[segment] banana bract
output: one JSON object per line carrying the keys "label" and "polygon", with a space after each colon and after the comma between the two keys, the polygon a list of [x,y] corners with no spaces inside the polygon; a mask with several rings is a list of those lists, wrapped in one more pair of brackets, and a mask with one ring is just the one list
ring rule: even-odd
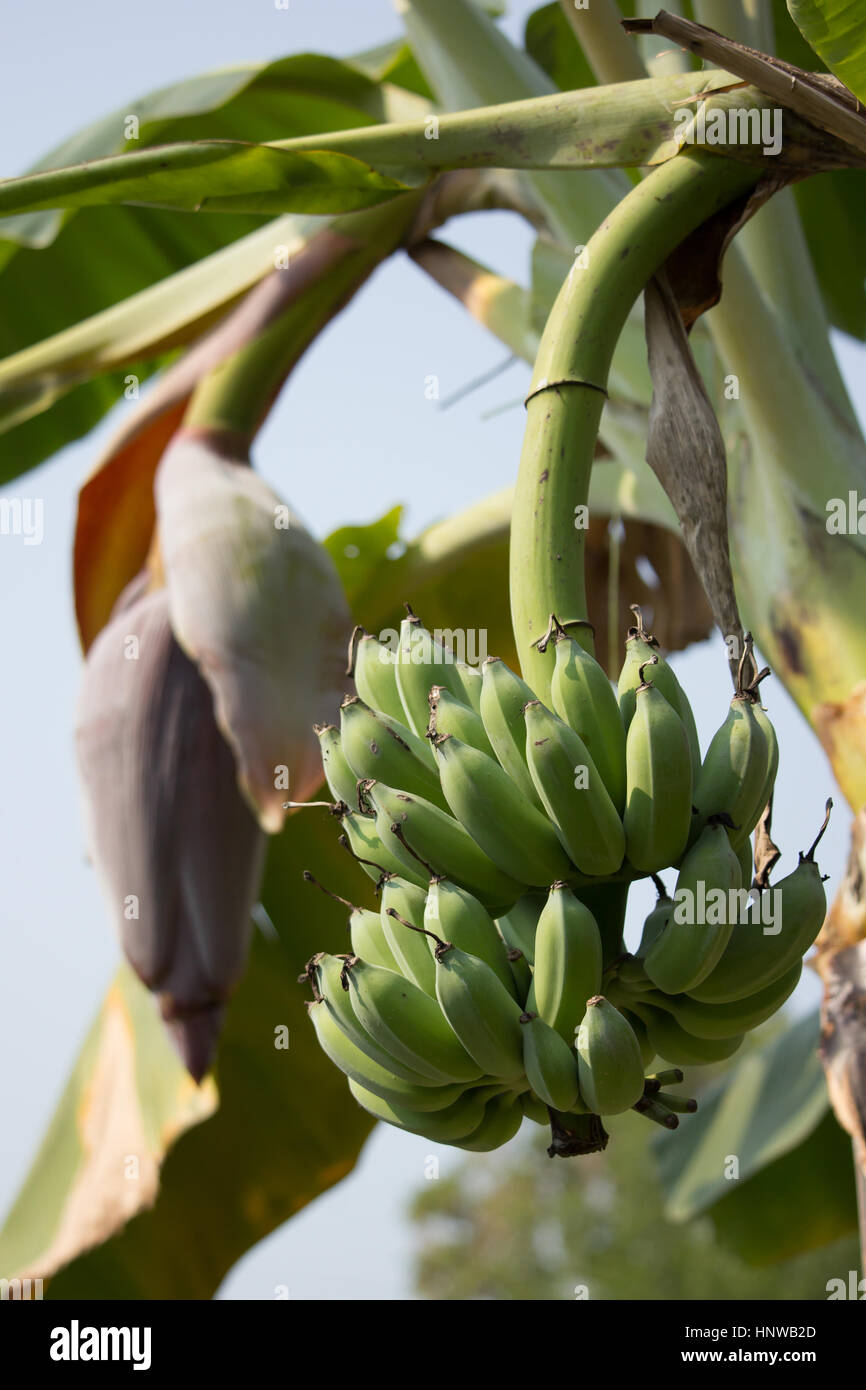
{"label": "banana bract", "polygon": [[[507,1143],[525,1119],[552,1127],[551,1156],[596,1152],[608,1142],[599,1117],[629,1111],[670,1129],[695,1110],[695,1101],[669,1090],[683,1079],[678,1067],[722,1062],[790,996],[825,913],[824,890],[812,848],[776,887],[764,876],[754,890],[751,832],[770,798],[778,765],[778,743],[756,691],[765,672],[743,683],[748,641],[732,706],[702,759],[686,694],[640,618],[630,632],[617,695],[590,651],[553,617],[539,650],[550,646],[552,711],[504,661],[488,657],[479,672],[464,663],[409,611],[395,650],[356,629],[351,663],[358,693],[343,700],[340,728],[317,726],[325,775],[348,846],[380,893],[380,911],[353,908],[349,922],[352,955],[315,957],[307,972],[313,991],[310,1018],[323,1049],[346,1076],[355,1101],[378,1119],[438,1143],[481,1152]],[[623,935],[629,885],[651,874],[658,894],[632,956]],[[673,890],[658,875],[676,874]]]}

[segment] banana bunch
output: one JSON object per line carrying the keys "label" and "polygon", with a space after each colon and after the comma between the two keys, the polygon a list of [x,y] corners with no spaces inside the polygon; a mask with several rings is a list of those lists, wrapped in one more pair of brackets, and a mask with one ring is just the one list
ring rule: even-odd
{"label": "banana bunch", "polygon": [[[827,822],[792,874],[771,888],[762,866],[752,887],[752,834],[772,795],[779,749],[757,692],[766,670],[745,684],[748,639],[729,712],[702,760],[693,715],[683,690],[636,609],[616,692],[580,638],[584,622],[552,623],[537,647],[551,659],[551,709],[499,658],[487,658],[479,671],[460,660],[408,610],[396,652],[357,628],[349,654],[357,693],[344,698],[339,725],[317,727],[325,774],[347,847],[376,885],[379,912],[349,906],[349,953],[314,956],[303,973],[314,994],[308,1009],[322,1049],[348,1077],[351,1095],[371,1114],[402,1129],[469,1150],[494,1149],[513,1136],[525,1116],[552,1129],[551,1154],[584,1154],[607,1144],[600,1117],[631,1110],[671,1129],[696,1104],[665,1089],[683,1079],[679,1067],[722,1061],[790,996],[825,914],[824,889],[813,854]],[[624,948],[623,927],[629,885],[652,874],[659,896],[633,955]],[[678,874],[671,897],[659,874],[670,867]],[[646,1074],[656,1057],[673,1069]]]}

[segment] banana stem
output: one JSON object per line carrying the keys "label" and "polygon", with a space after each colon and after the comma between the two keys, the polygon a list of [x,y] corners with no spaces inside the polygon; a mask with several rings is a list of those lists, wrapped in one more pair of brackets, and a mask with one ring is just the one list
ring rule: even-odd
{"label": "banana stem", "polygon": [[[510,552],[512,621],[523,675],[544,703],[550,700],[550,662],[533,645],[545,630],[549,614],[554,611],[563,622],[587,616],[584,563],[590,475],[612,356],[630,309],[649,278],[690,232],[756,182],[759,170],[689,150],[653,170],[605,219],[570,272],[545,325],[527,403],[527,423],[515,494]],[[584,628],[579,639],[591,651],[592,638]]]}
{"label": "banana stem", "polygon": [[620,24],[621,15],[616,0],[594,0],[591,5],[578,11],[571,0],[559,0],[560,6],[599,84],[608,84],[645,78],[647,72],[635,42],[626,35]]}

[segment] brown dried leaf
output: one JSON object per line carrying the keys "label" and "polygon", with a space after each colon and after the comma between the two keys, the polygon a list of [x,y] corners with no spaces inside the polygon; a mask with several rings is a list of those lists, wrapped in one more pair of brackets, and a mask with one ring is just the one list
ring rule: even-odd
{"label": "brown dried leaf", "polygon": [[820,1053],[825,1070],[832,1105],[838,1121],[851,1136],[856,1163],[862,1175],[866,1176],[866,940],[860,940],[855,945],[836,951],[824,961],[822,971],[825,988],[822,1003],[822,1039]]}
{"label": "brown dried leaf", "polygon": [[684,543],[709,599],[717,625],[724,636],[742,637],[729,554],[727,520],[727,469],[725,447],[716,417],[691,351],[675,297],[665,276],[654,277],[645,290],[646,333],[653,390],[647,445],[647,460],[662,484],[681,523]]}

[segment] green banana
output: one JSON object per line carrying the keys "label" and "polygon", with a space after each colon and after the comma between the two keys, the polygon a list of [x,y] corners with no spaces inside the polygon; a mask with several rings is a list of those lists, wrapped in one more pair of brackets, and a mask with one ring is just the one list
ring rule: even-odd
{"label": "green banana", "polygon": [[346,962],[350,957],[321,953],[310,962],[307,972],[317,997],[326,1001],[342,1032],[354,1045],[363,1054],[382,1071],[412,1085],[425,1088],[444,1084],[441,1075],[432,1077],[401,1061],[372,1037],[358,1019],[343,981]]}
{"label": "green banana", "polygon": [[494,760],[495,754],[486,732],[481,716],[468,704],[452,695],[445,687],[433,685],[429,695],[430,716],[427,734],[428,739],[434,739],[437,734],[452,735]]}
{"label": "green banana", "polygon": [[525,1012],[519,1017],[523,1031],[523,1059],[524,1071],[533,1091],[544,1103],[559,1111],[570,1111],[577,1102],[579,1095],[577,1062],[573,1050],[554,1029],[535,1013]]}
{"label": "green banana", "polygon": [[516,1096],[512,1093],[497,1096],[487,1102],[484,1120],[468,1139],[453,1141],[455,1147],[474,1152],[488,1152],[500,1147],[510,1140],[519,1131],[523,1118],[523,1111]]}
{"label": "green banana", "polygon": [[555,624],[555,665],[551,681],[551,698],[554,712],[579,735],[587,747],[615,807],[620,814],[625,806],[626,788],[625,732],[616,696],[604,670],[597,660],[552,617],[551,624]]}
{"label": "green banana", "polygon": [[748,1003],[750,996],[777,980],[803,957],[818,935],[826,914],[826,898],[820,871],[814,859],[815,850],[826,828],[832,803],[828,801],[824,822],[814,843],[806,854],[801,854],[797,868],[772,888],[763,891],[775,896],[774,918],[781,928],[774,934],[766,934],[760,922],[743,922],[735,926],[721,959],[710,974],[689,992],[693,998],[706,1003],[721,1004],[743,1000]]}
{"label": "green banana", "polygon": [[527,762],[538,793],[565,850],[580,871],[589,875],[612,875],[622,866],[625,850],[625,839],[622,822],[588,750],[579,735],[538,701],[533,699],[525,708]]}
{"label": "green banana", "polygon": [[405,717],[396,677],[396,659],[394,653],[376,638],[360,627],[356,627],[351,639],[348,674],[354,677],[355,686],[359,695],[368,707],[403,723]]}
{"label": "green banana", "polygon": [[[430,883],[423,909],[421,925],[433,935],[486,962],[510,993],[515,993],[513,976],[506,947],[496,928],[493,920],[478,899],[457,885],[445,879],[433,878]],[[421,938],[424,943],[430,965],[434,966],[435,945],[432,936]]]}
{"label": "green banana", "polygon": [[526,704],[535,698],[532,689],[499,658],[487,657],[482,666],[481,715],[487,735],[498,761],[530,803],[541,810],[542,803],[528,769],[526,755],[526,730],[523,710]]}
{"label": "green banana", "polygon": [[507,952],[507,958],[511,975],[511,991],[524,1007],[532,985],[532,970],[522,951],[518,948],[509,948]]}
{"label": "green banana", "polygon": [[351,807],[357,805],[357,786],[358,778],[349,765],[342,749],[340,732],[332,725],[315,725],[314,730],[319,740],[325,779],[331,793],[337,802],[342,802]]}
{"label": "green banana", "polygon": [[532,996],[534,1002],[526,1008],[538,1013],[571,1048],[586,1011],[587,1001],[599,993],[602,975],[602,943],[596,920],[588,909],[563,882],[556,882],[551,887],[547,901],[539,916],[536,930]]}
{"label": "green banana", "polygon": [[546,1128],[550,1122],[548,1107],[536,1096],[530,1091],[525,1091],[519,1095],[518,1102],[524,1115],[535,1123]]}
{"label": "green banana", "polygon": [[636,616],[636,625],[629,629],[626,645],[626,656],[618,681],[618,697],[621,716],[627,732],[634,714],[637,687],[641,682],[640,668],[655,656],[654,683],[683,722],[689,746],[694,778],[701,765],[700,747],[693,713],[689,701],[672,668],[659,653],[657,640],[644,628],[640,608],[636,605],[630,605]]}
{"label": "green banana", "polygon": [[[629,725],[626,742],[627,787],[624,825],[627,859],[637,869],[647,874],[678,862],[686,848],[692,819],[692,767],[686,731],[679,716],[646,675],[635,691],[635,709]],[[640,668],[642,673],[658,659],[653,657]]]}
{"label": "green banana", "polygon": [[435,997],[435,967],[424,930],[424,914],[426,895],[423,889],[398,876],[385,881],[382,886],[380,923],[385,938],[396,961],[399,971],[431,997]]}
{"label": "green banana", "polygon": [[[760,819],[772,795],[779,764],[779,747],[776,732],[766,712],[758,699],[753,706],[753,714],[756,721],[765,734],[768,752],[768,760],[764,784],[757,798],[758,812],[756,822]],[[744,884],[747,879],[744,874]]]}
{"label": "green banana", "polygon": [[489,1088],[467,1090],[446,1108],[435,1112],[422,1112],[412,1107],[384,1099],[350,1077],[349,1088],[357,1103],[373,1116],[407,1132],[418,1134],[437,1142],[451,1143],[456,1140],[469,1138],[480,1126],[485,1117],[485,1106],[489,1096]]}
{"label": "green banana", "polygon": [[426,885],[427,879],[420,865],[413,860],[397,842],[395,847],[401,851],[400,856],[385,845],[377,830],[375,817],[346,809],[341,815],[341,823],[351,851],[369,877],[378,883],[383,872],[403,877],[420,886]]}
{"label": "green banana", "polygon": [[357,779],[375,779],[409,792],[415,792],[447,810],[435,768],[430,763],[429,745],[386,715],[372,711],[357,696],[346,696],[341,707],[341,738],[343,753]]}
{"label": "green banana", "polygon": [[363,908],[354,908],[349,919],[350,940],[353,954],[389,970],[400,973],[402,968],[391,948],[380,914]]}
{"label": "green banana", "polygon": [[656,886],[658,895],[656,904],[645,919],[639,944],[635,953],[637,957],[643,959],[656,939],[660,936],[670,920],[674,905],[673,901],[667,894],[664,885],[660,880],[656,880]]}
{"label": "green banana", "polygon": [[569,872],[571,867],[554,829],[543,815],[527,802],[508,775],[497,762],[453,736],[441,735],[434,742],[442,789],[452,813],[491,860],[505,873],[511,873],[530,886],[545,885]]}
{"label": "green banana", "polygon": [[620,1011],[631,1027],[637,1041],[641,1057],[642,1066],[645,1070],[652,1062],[656,1054],[648,1035],[647,1030],[642,1020],[636,1014],[623,1007]]}
{"label": "green banana", "polygon": [[713,815],[729,817],[728,835],[735,849],[751,834],[764,808],[763,793],[767,783],[770,761],[770,750],[765,729],[755,714],[755,700],[748,691],[738,691],[732,699],[727,717],[712,739],[695,784],[694,801],[696,812],[692,833],[693,840]]}
{"label": "green banana", "polygon": [[349,996],[358,1022],[381,1047],[408,1066],[440,1083],[477,1080],[481,1072],[454,1034],[436,1002],[410,981],[378,966],[352,958],[346,965],[344,974],[349,986]]}
{"label": "green banana", "polygon": [[523,895],[508,912],[497,919],[497,926],[504,941],[509,948],[520,950],[531,967],[534,963],[536,929],[540,913],[547,899],[547,894],[534,890]]}
{"label": "green banana", "polygon": [[523,1045],[520,1021],[522,1009],[484,960],[443,942],[436,950],[436,994],[442,1012],[462,1045],[484,1074],[510,1081],[523,1075]]}
{"label": "green banana", "polygon": [[648,950],[644,963],[646,973],[655,985],[666,994],[688,993],[709,975],[720,960],[733,930],[731,889],[739,890],[742,882],[740,867],[723,824],[710,823],[686,855],[681,866],[674,896],[675,907],[667,925]]}
{"label": "green banana", "polygon": [[632,1009],[644,1023],[649,1041],[657,1056],[675,1065],[705,1065],[725,1060],[734,1054],[742,1043],[744,1034],[720,1040],[708,1040],[698,1038],[682,1029],[670,1013],[645,1004],[640,1000],[635,1000]]}
{"label": "green banana", "polygon": [[679,1026],[695,1037],[711,1040],[727,1038],[753,1030],[779,1010],[792,993],[800,979],[803,962],[797,961],[775,981],[743,999],[723,1004],[700,1002],[686,994],[673,996],[654,993],[643,996],[647,1004],[666,1010],[674,1017]]}
{"label": "green banana", "polygon": [[442,1110],[464,1095],[465,1088],[461,1082],[439,1086],[406,1082],[367,1056],[342,1029],[336,1015],[325,999],[307,1004],[308,1013],[323,1051],[344,1074],[384,1101],[403,1106],[409,1106],[420,1112]]}
{"label": "green banana", "polygon": [[396,680],[402,703],[406,722],[417,736],[423,737],[427,728],[429,717],[428,695],[433,685],[443,686],[459,699],[471,704],[470,685],[462,679],[462,670],[465,664],[459,662],[452,651],[444,646],[425,628],[411,610],[401,624],[399,644],[396,659]]}
{"label": "green banana", "polygon": [[463,688],[465,701],[480,718],[481,710],[482,675],[480,668],[461,661],[457,661],[458,672]]}
{"label": "green banana", "polygon": [[[495,865],[477,844],[458,821],[423,798],[389,788],[378,782],[367,789],[366,794],[376,810],[377,834],[398,864],[397,872],[412,881],[427,885],[430,876],[441,875],[449,878],[479,898],[489,911],[496,913],[509,909],[526,888]],[[426,877],[407,846],[423,860],[428,869]]]}
{"label": "green banana", "polygon": [[626,1018],[603,996],[595,996],[587,1001],[585,1015],[578,1029],[576,1045],[580,1096],[593,1114],[600,1115],[620,1113],[631,1108],[643,1096],[644,1072],[639,1043]]}
{"label": "green banana", "polygon": [[[534,965],[536,928],[540,913],[547,899],[547,894],[534,889],[518,900],[509,912],[504,914],[497,919],[496,926],[509,952],[519,951],[525,967],[531,974]],[[517,972],[522,979],[524,966],[519,966]]]}

